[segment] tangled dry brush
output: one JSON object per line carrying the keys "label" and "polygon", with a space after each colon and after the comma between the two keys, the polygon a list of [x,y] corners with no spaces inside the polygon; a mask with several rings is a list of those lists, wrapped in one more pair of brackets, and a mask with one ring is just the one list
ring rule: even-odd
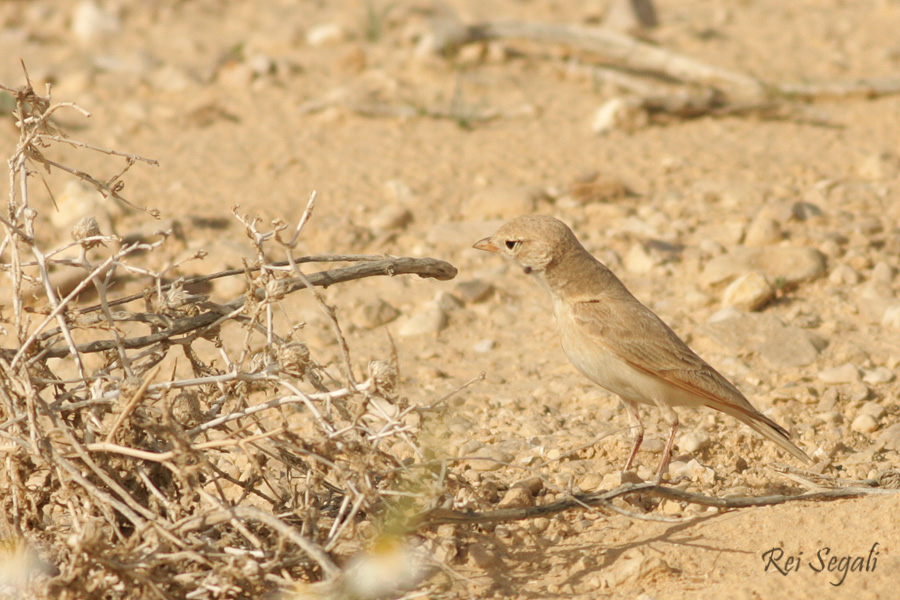
{"label": "tangled dry brush", "polygon": [[[103,198],[149,221],[159,216],[124,199],[122,178],[133,165],[154,161],[72,140],[53,122],[58,113],[83,109],[36,93],[29,82],[20,88],[3,87],[9,114],[20,133],[9,163],[9,197],[2,217],[3,340],[0,361],[0,595],[73,598],[253,598],[282,589],[334,596],[379,594],[380,579],[368,572],[386,572],[391,585],[414,582],[426,566],[425,550],[409,546],[402,534],[410,516],[453,495],[453,478],[430,455],[426,425],[433,406],[410,406],[398,388],[396,357],[370,362],[364,376],[357,373],[334,311],[314,289],[369,276],[410,274],[441,279],[454,278],[455,268],[439,260],[364,256],[294,256],[293,252],[313,209],[315,194],[295,228],[276,222],[264,231],[259,220],[236,214],[258,255],[242,269],[187,279],[170,276],[176,264],[165,257],[170,231],[135,239],[115,237],[90,215],[77,222],[70,241],[48,243],[39,215],[53,209],[49,201],[37,203],[37,192],[54,197],[48,172],[78,179]],[[290,321],[283,306],[295,294],[315,294],[340,343],[342,359],[331,365],[321,365],[303,342],[302,323]],[[126,165],[110,178],[99,178],[52,159],[61,147],[109,154],[109,162]],[[248,292],[220,304],[196,291],[199,285],[220,277],[244,278]],[[304,274],[301,264],[309,263],[350,265]]]}

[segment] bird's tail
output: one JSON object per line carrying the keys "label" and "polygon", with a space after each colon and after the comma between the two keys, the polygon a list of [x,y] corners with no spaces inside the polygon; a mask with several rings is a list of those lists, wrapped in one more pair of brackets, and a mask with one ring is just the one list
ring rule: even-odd
{"label": "bird's tail", "polygon": [[737,408],[717,406],[717,409],[736,418],[767,439],[775,443],[794,457],[806,464],[813,462],[808,455],[791,441],[787,431],[768,417],[756,411],[752,413],[746,412]]}

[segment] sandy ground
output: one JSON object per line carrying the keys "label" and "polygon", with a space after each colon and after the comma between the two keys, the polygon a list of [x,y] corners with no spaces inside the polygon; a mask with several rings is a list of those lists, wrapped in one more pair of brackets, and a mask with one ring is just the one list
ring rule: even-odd
{"label": "sandy ground", "polygon": [[[846,98],[803,104],[791,118],[707,117],[594,134],[593,113],[613,92],[593,74],[591,55],[559,46],[518,41],[463,48],[449,59],[416,50],[428,27],[430,3],[239,1],[104,2],[92,16],[83,3],[38,0],[0,3],[0,82],[21,84],[20,56],[36,82],[53,81],[55,99],[74,101],[94,113],[88,121],[72,113],[61,119],[81,140],[157,159],[160,167],[136,166],[126,178],[128,199],[183,224],[183,252],[206,247],[212,254],[199,272],[239,264],[244,236],[229,210],[294,222],[314,189],[319,201],[302,246],[307,253],[381,253],[442,258],[460,268],[457,280],[443,283],[402,278],[355,282],[327,292],[346,325],[355,363],[389,356],[388,330],[397,342],[406,396],[428,403],[485,370],[486,378],[457,395],[431,425],[433,450],[450,456],[490,456],[512,465],[459,464],[457,469],[470,485],[458,499],[459,507],[490,508],[521,478],[540,475],[539,504],[574,489],[609,487],[631,443],[618,402],[575,372],[560,350],[548,301],[527,276],[470,246],[505,220],[527,211],[551,214],[568,222],[587,246],[700,353],[738,385],[758,408],[789,427],[825,475],[863,480],[900,467],[897,395],[900,358],[900,228],[900,97]],[[895,598],[900,552],[899,499],[876,497],[849,501],[795,504],[709,515],[690,523],[660,523],[589,511],[490,528],[449,530],[445,570],[428,582],[430,593],[447,597],[772,598]],[[736,3],[658,0],[660,27],[649,35],[664,48],[775,83],[843,81],[895,75],[900,65],[900,3],[892,0],[758,0]],[[774,461],[799,466],[726,416],[685,410],[676,455],[691,490],[718,495],[799,492],[804,487],[768,468]],[[825,260],[825,269],[794,285],[779,285],[777,298],[755,313],[725,308],[725,286],[710,275],[709,264],[744,247],[816,249]],[[604,2],[446,1],[465,23],[497,18],[579,24],[597,22]],[[338,349],[313,304],[298,298],[294,310],[309,322],[307,342],[323,357],[336,359]],[[647,450],[638,456],[641,476],[655,466],[666,425],[649,412]],[[102,154],[64,154],[72,164],[109,177],[119,167]],[[120,234],[146,226],[150,218],[138,213],[111,219]],[[598,173],[598,194],[578,195],[571,186]],[[398,311],[384,326],[373,316],[382,300]],[[692,514],[692,507],[649,506],[655,515]],[[0,143],[12,152],[16,131],[0,129]],[[402,114],[361,114],[376,105]],[[830,565],[830,557],[862,557]],[[733,276],[755,270],[740,264]],[[53,212],[45,197],[43,219]]]}

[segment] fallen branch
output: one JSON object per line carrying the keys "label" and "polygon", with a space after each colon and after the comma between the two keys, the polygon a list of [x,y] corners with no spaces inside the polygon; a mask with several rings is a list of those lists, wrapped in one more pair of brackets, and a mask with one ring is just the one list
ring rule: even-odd
{"label": "fallen branch", "polygon": [[431,528],[443,524],[474,524],[506,522],[536,518],[587,507],[606,506],[615,498],[635,494],[655,496],[676,501],[728,510],[742,508],[768,506],[800,501],[826,501],[846,499],[875,495],[891,495],[900,494],[900,489],[890,489],[867,487],[855,487],[837,488],[795,495],[776,494],[764,496],[744,496],[720,498],[683,491],[675,488],[649,483],[621,485],[613,490],[579,494],[547,504],[533,507],[502,509],[480,512],[439,508],[424,512],[412,520],[411,529],[415,531]]}
{"label": "fallen branch", "polygon": [[802,100],[814,100],[830,98],[835,98],[839,99],[853,97],[873,98],[900,93],[900,78],[882,78],[880,79],[863,79],[841,82],[832,82],[781,84],[776,86],[778,93],[787,97]]}
{"label": "fallen branch", "polygon": [[[364,262],[356,265],[311,274],[305,277],[314,286],[325,287],[352,280],[376,276],[394,276],[404,274],[416,274],[423,278],[434,278],[440,280],[449,280],[456,276],[458,270],[447,262],[431,258],[415,258],[401,257]],[[147,335],[123,339],[118,342],[126,349],[141,348],[204,328],[215,325],[223,317],[241,310],[245,303],[247,296],[241,296],[227,303],[215,306],[213,310],[198,315],[174,320],[168,328]],[[74,347],[80,353],[95,353],[117,348],[116,340],[99,340]],[[40,359],[59,358],[71,355],[70,347],[62,345],[45,349],[38,355]],[[306,284],[299,278],[280,279],[281,291],[286,294],[305,288]],[[11,360],[18,351],[10,349],[0,349],[0,357]],[[261,287],[252,292],[260,302],[266,298],[267,291]],[[132,320],[153,320],[152,315],[138,315]],[[127,320],[120,315],[118,319]]]}
{"label": "fallen branch", "polygon": [[732,88],[738,95],[757,97],[763,95],[765,87],[758,79],[743,74],[707,64],[616,31],[594,27],[509,21],[491,21],[468,26],[468,41],[508,38],[523,38],[542,42],[559,43],[599,54],[605,59],[635,71],[657,73],[673,79],[705,86],[724,86]]}

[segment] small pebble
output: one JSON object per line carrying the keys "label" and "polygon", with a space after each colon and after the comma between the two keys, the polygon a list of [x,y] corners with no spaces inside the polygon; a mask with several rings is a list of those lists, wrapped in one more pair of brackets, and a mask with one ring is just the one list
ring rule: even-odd
{"label": "small pebble", "polygon": [[865,382],[873,385],[888,383],[894,380],[896,376],[893,371],[883,366],[879,366],[872,370],[864,371],[863,380]]}
{"label": "small pebble", "polygon": [[878,281],[873,279],[867,282],[858,288],[859,291],[854,298],[859,312],[869,320],[874,323],[885,320],[889,311],[894,306],[898,306],[894,292],[890,284]]}
{"label": "small pebble", "polygon": [[900,423],[894,423],[879,434],[877,441],[879,444],[883,444],[884,448],[890,450],[900,451]]}
{"label": "small pebble", "polygon": [[623,260],[623,266],[629,271],[636,274],[648,274],[660,262],[657,258],[650,254],[642,243],[636,242],[631,247]]}
{"label": "small pebble", "polygon": [[830,283],[837,285],[853,285],[857,283],[861,280],[861,275],[854,269],[848,265],[839,265],[833,269],[828,278]]}
{"label": "small pebble", "polygon": [[102,9],[96,2],[89,0],[84,0],[76,6],[71,19],[71,31],[78,40],[84,43],[90,43],[102,37],[107,37],[119,32],[121,25],[120,19],[114,12]]}
{"label": "small pebble", "polygon": [[505,495],[498,504],[498,508],[520,508],[534,505],[534,501],[530,492],[523,487],[515,487],[515,486],[506,491]]}
{"label": "small pebble", "polygon": [[609,100],[597,109],[592,122],[592,128],[595,134],[604,134],[614,130],[630,131],[645,126],[649,119],[647,111],[642,107],[638,99],[626,97],[617,97]]}
{"label": "small pebble", "polygon": [[878,426],[876,419],[867,414],[860,414],[851,422],[851,430],[863,433],[870,433],[876,430]]}
{"label": "small pebble", "polygon": [[665,443],[662,439],[656,438],[647,438],[646,440],[645,438],[641,447],[641,451],[646,451],[652,453],[661,453],[665,448]]}
{"label": "small pebble", "polygon": [[876,420],[878,420],[882,418],[886,412],[886,408],[877,402],[871,401],[863,404],[859,411],[858,411],[860,415],[868,415],[872,417]]}
{"label": "small pebble", "polygon": [[848,363],[840,366],[824,369],[818,373],[818,378],[822,381],[827,384],[852,383],[860,380],[859,371],[854,365]]}
{"label": "small pebble", "polygon": [[883,326],[895,329],[900,329],[900,304],[893,304],[885,309],[881,322]]}
{"label": "small pebble", "polygon": [[512,455],[495,447],[486,446],[466,455],[470,457],[478,457],[478,459],[466,461],[473,470],[484,472],[498,470],[504,467],[506,463],[511,463],[513,459]]}
{"label": "small pebble", "polygon": [[715,470],[701,465],[695,458],[687,462],[679,461],[671,461],[668,472],[670,478],[675,479],[682,477],[686,477],[691,480],[707,484],[712,484],[715,480]]}
{"label": "small pebble", "polygon": [[873,280],[889,284],[893,283],[895,272],[892,266],[884,261],[880,261],[872,267],[871,277]]}
{"label": "small pebble", "polygon": [[386,181],[383,185],[383,193],[388,204],[399,204],[407,206],[413,204],[415,200],[415,196],[410,186],[402,180],[396,179]]}
{"label": "small pebble", "polygon": [[815,415],[816,418],[825,423],[834,426],[839,425],[843,421],[843,417],[840,412],[836,411],[825,411]]}
{"label": "small pebble", "polygon": [[512,487],[521,487],[527,490],[532,495],[536,495],[543,489],[544,485],[543,480],[538,476],[532,476],[514,483]]}
{"label": "small pebble", "polygon": [[764,274],[759,271],[755,271],[738,277],[724,290],[722,301],[725,306],[732,306],[750,311],[758,311],[774,298],[775,291]]}
{"label": "small pebble", "polygon": [[494,349],[495,345],[495,341],[492,339],[483,339],[476,343],[472,347],[475,352],[482,353],[487,353]]}
{"label": "small pebble", "polygon": [[529,528],[528,528],[531,533],[540,533],[546,531],[550,524],[550,519],[545,517],[539,517],[531,520]]}
{"label": "small pebble", "polygon": [[598,472],[589,472],[579,481],[578,486],[582,489],[589,492],[603,489],[603,478]]}
{"label": "small pebble", "polygon": [[775,244],[781,240],[783,235],[779,225],[777,221],[767,216],[759,215],[751,221],[745,233],[744,244],[750,246],[760,247]]}
{"label": "small pebble", "polygon": [[660,511],[664,514],[669,515],[677,515],[682,513],[683,509],[679,502],[672,500],[665,500],[660,507]]}
{"label": "small pebble", "polygon": [[900,170],[900,158],[889,152],[878,152],[868,156],[858,163],[856,169],[857,173],[863,178],[876,181],[891,178],[895,178]]}
{"label": "small pebble", "polygon": [[343,29],[339,24],[332,23],[315,26],[307,32],[306,39],[307,44],[314,47],[318,47],[334,43],[340,41],[345,37],[345,33]]}
{"label": "small pebble", "polygon": [[708,446],[710,442],[710,437],[706,432],[700,431],[695,432],[688,432],[682,435],[678,441],[678,448],[685,453],[692,454]]}

